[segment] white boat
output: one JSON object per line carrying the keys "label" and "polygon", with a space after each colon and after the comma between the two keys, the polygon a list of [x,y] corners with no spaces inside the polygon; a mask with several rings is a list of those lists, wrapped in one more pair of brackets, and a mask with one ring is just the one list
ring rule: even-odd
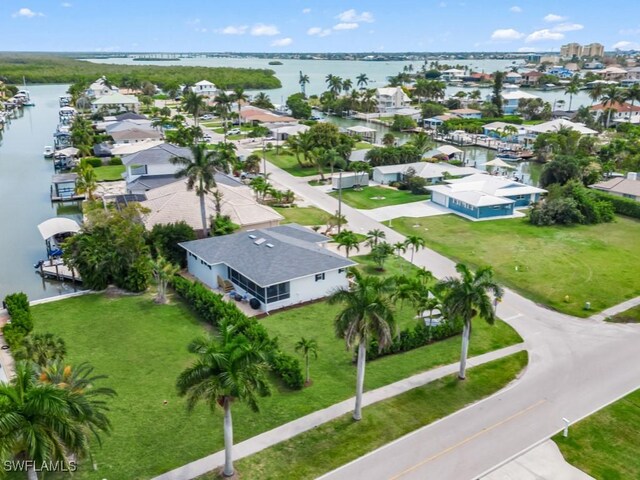
{"label": "white boat", "polygon": [[43,154],[45,158],[51,158],[54,156],[55,150],[52,146],[46,146],[45,145]]}

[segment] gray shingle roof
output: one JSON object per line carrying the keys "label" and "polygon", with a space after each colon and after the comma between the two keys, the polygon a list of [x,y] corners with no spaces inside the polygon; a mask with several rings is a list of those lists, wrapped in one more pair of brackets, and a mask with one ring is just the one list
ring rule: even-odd
{"label": "gray shingle roof", "polygon": [[156,165],[169,164],[169,160],[173,157],[179,156],[181,157],[192,158],[192,154],[190,149],[186,147],[180,147],[167,143],[165,143],[130,155],[126,155],[122,160],[124,165]]}
{"label": "gray shingle roof", "polygon": [[297,224],[289,224],[270,228],[244,232],[181,243],[182,247],[212,265],[223,263],[264,287],[319,273],[355,265],[353,261],[332,252],[318,245],[318,243],[329,241],[325,236],[315,233]]}

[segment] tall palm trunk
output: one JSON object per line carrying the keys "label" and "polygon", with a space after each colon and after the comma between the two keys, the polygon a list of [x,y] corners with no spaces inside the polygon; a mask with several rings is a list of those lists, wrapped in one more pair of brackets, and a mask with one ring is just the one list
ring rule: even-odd
{"label": "tall palm trunk", "polygon": [[309,354],[306,354],[305,356],[306,368],[306,383],[309,384],[310,380],[310,363]]}
{"label": "tall palm trunk", "polygon": [[632,98],[631,101],[631,107],[629,113],[628,119],[628,123],[631,123],[631,119],[633,112],[633,110],[635,99]]}
{"label": "tall palm trunk", "polygon": [[199,196],[200,205],[201,213],[201,218],[203,230],[203,234],[206,238],[208,235],[206,216],[205,191],[200,191]]}
{"label": "tall palm trunk", "polygon": [[38,475],[35,469],[35,467],[34,465],[30,465],[27,470],[27,476],[28,480],[38,480]]}
{"label": "tall palm trunk", "polygon": [[465,380],[466,376],[466,366],[468,351],[469,340],[471,327],[470,322],[465,320],[462,337],[462,343],[461,354],[459,375],[459,379]]}
{"label": "tall palm trunk", "polygon": [[362,400],[365,371],[366,357],[366,346],[364,341],[361,341],[358,346],[357,369],[356,394],[356,399],[355,408],[353,416],[354,420],[361,420],[362,416]]}
{"label": "tall palm trunk", "polygon": [[411,263],[413,263],[415,250],[415,246],[412,245],[411,258]]}
{"label": "tall palm trunk", "polygon": [[223,473],[224,476],[229,477],[233,476],[235,472],[234,471],[232,454],[233,444],[233,429],[231,411],[231,402],[229,398],[225,396],[224,403],[224,434],[225,456],[225,463]]}

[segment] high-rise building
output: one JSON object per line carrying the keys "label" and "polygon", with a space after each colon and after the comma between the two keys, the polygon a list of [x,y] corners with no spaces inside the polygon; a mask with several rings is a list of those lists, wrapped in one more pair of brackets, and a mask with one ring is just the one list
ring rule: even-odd
{"label": "high-rise building", "polygon": [[592,43],[587,45],[583,46],[583,50],[582,55],[586,57],[604,57],[604,46],[599,43]]}
{"label": "high-rise building", "polygon": [[569,43],[561,47],[561,56],[564,57],[571,58],[575,56],[580,58],[583,54],[583,48],[580,44],[576,43]]}

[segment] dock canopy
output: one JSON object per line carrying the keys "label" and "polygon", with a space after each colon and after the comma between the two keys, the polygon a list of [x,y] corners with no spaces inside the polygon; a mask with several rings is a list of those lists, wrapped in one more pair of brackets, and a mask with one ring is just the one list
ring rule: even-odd
{"label": "dock canopy", "polygon": [[79,152],[79,149],[78,149],[74,147],[68,147],[63,149],[56,152],[57,155],[64,156],[72,157],[76,156]]}
{"label": "dock canopy", "polygon": [[38,228],[41,234],[42,238],[46,240],[56,235],[70,232],[77,233],[80,229],[78,223],[71,219],[62,217],[56,217],[45,221],[38,225]]}
{"label": "dock canopy", "polygon": [[495,159],[487,162],[480,165],[489,166],[491,166],[505,168],[513,169],[517,168],[513,166],[508,164],[499,158]]}

